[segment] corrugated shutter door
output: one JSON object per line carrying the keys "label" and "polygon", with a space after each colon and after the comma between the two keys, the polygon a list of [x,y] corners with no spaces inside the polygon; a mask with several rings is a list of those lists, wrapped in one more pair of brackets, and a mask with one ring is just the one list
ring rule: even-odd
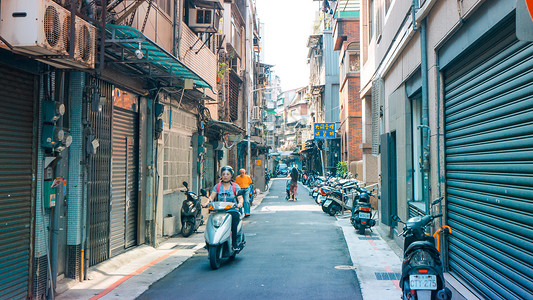
{"label": "corrugated shutter door", "polygon": [[481,46],[471,51],[470,55],[462,58],[445,71],[445,116],[446,170],[448,209],[448,222],[454,231],[449,240],[449,263],[451,272],[468,283],[487,299],[524,299],[532,297],[533,252],[533,43],[517,42],[513,31],[499,32]]}
{"label": "corrugated shutter door", "polygon": [[137,126],[137,113],[115,106],[113,113],[113,134],[112,157],[112,194],[111,217],[111,237],[110,241],[111,255],[114,256],[124,251],[124,249],[136,244],[137,220],[137,185],[138,187],[137,172],[138,158],[136,149],[138,148],[135,135]]}
{"label": "corrugated shutter door", "polygon": [[31,233],[32,225],[32,180],[33,152],[34,90],[34,75],[1,65],[0,70],[0,208],[0,276],[0,299],[25,299],[28,294],[29,286]]}

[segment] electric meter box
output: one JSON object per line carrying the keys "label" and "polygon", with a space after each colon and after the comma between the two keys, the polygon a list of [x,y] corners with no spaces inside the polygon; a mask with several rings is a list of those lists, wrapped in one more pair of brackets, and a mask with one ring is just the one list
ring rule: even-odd
{"label": "electric meter box", "polygon": [[43,195],[44,195],[43,199],[45,208],[51,208],[56,206],[56,188],[52,187],[53,181],[44,181],[44,190]]}

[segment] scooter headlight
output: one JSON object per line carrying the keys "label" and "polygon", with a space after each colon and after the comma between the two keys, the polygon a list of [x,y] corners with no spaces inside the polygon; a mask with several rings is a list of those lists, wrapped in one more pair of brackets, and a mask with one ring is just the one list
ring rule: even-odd
{"label": "scooter headlight", "polygon": [[225,220],[226,214],[213,214],[212,216],[212,220],[213,226],[217,228],[221,226]]}
{"label": "scooter headlight", "polygon": [[431,266],[435,264],[434,259],[432,255],[428,252],[423,250],[419,250],[413,254],[409,262],[409,265],[414,267],[419,266]]}

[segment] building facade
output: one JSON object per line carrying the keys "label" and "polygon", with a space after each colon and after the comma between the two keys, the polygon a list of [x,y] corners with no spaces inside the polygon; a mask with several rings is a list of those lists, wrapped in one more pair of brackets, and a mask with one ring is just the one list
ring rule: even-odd
{"label": "building facade", "polygon": [[[361,51],[361,96],[365,104],[370,104],[372,119],[372,150],[380,159],[381,180],[380,221],[387,227],[397,228],[390,216],[397,214],[403,219],[421,213],[444,213],[440,225],[449,225],[453,232],[445,237],[442,251],[445,267],[452,280],[467,287],[467,292],[480,298],[495,299],[529,298],[533,284],[529,261],[533,260],[531,238],[531,210],[527,207],[533,199],[530,188],[532,172],[526,170],[531,158],[528,142],[532,129],[530,89],[533,79],[529,66],[533,52],[533,43],[523,33],[532,31],[525,7],[525,1],[416,1],[412,2],[367,0],[362,2]],[[444,201],[437,207],[429,207],[430,200],[444,196]]]}
{"label": "building facade", "polygon": [[[192,0],[128,1],[72,1],[35,0],[31,3],[24,1],[2,1],[0,34],[3,42],[0,51],[0,80],[4,90],[1,94],[0,149],[0,198],[3,222],[0,239],[0,283],[5,289],[2,297],[13,299],[50,297],[59,277],[84,280],[88,268],[141,244],[156,246],[161,238],[179,233],[181,226],[179,211],[185,196],[180,190],[183,181],[188,182],[194,191],[213,186],[220,163],[226,163],[232,140],[245,134],[247,116],[242,116],[240,125],[224,121],[246,106],[241,77],[254,77],[254,10],[252,1],[198,1]],[[222,49],[243,49],[237,56],[248,59],[241,69],[238,61],[225,81],[216,79],[218,74],[229,71],[220,64],[221,59],[231,58],[233,64],[237,55],[220,54]],[[222,43],[222,32],[240,32],[233,27],[222,30],[226,24],[239,23],[244,38],[235,37],[229,45]],[[238,22],[223,14],[244,8],[248,22]],[[13,12],[24,12],[36,18],[13,18]],[[35,27],[35,32],[22,30]],[[227,78],[233,75],[233,85]],[[77,41],[74,48],[69,41]],[[253,79],[246,82],[253,87]]]}

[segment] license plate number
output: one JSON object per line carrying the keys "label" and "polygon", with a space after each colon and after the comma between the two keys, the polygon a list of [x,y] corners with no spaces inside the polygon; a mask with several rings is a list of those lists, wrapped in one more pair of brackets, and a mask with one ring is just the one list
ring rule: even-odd
{"label": "license plate number", "polygon": [[326,207],[330,207],[329,206],[332,202],[332,200],[327,200],[324,202],[324,206]]}
{"label": "license plate number", "polygon": [[312,195],[313,197],[317,197],[318,193],[319,192],[313,192]]}
{"label": "license plate number", "polygon": [[436,290],[437,288],[437,284],[436,275],[410,275],[409,280],[410,278],[410,289],[417,290]]}
{"label": "license plate number", "polygon": [[358,215],[360,219],[369,219],[371,218],[371,214],[367,212],[359,212],[359,214]]}

